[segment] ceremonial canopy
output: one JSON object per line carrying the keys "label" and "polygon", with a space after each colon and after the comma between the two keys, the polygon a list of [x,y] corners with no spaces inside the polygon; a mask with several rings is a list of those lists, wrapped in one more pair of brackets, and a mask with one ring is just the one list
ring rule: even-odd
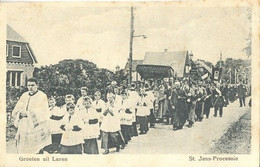
{"label": "ceremonial canopy", "polygon": [[168,66],[154,65],[138,65],[137,68],[138,73],[140,74],[142,78],[146,79],[151,78],[165,78],[170,77],[174,75],[174,69],[173,71],[172,67]]}
{"label": "ceremonial canopy", "polygon": [[142,64],[137,65],[136,69],[139,74],[140,74],[142,78],[146,79],[153,78],[164,78],[171,77],[175,75],[178,77],[183,77],[185,65],[187,51],[179,51],[169,52],[166,50],[163,52],[147,52],[144,59]]}

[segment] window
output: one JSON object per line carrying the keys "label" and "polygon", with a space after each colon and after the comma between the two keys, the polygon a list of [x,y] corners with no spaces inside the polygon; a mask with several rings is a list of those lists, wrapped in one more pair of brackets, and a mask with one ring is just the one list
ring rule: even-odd
{"label": "window", "polygon": [[7,81],[6,79],[7,85],[14,86],[21,86],[22,80],[22,71],[8,71],[7,74]]}
{"label": "window", "polygon": [[21,56],[21,46],[13,45],[13,52],[12,56],[15,57],[20,58]]}
{"label": "window", "polygon": [[8,57],[8,53],[9,47],[8,49],[8,44],[6,44],[6,57]]}

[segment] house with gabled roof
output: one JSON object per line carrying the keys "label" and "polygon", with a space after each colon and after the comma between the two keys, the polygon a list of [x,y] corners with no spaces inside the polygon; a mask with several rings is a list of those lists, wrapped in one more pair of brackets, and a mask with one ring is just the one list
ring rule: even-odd
{"label": "house with gabled roof", "polygon": [[168,78],[176,76],[176,77],[180,78],[184,77],[185,73],[185,66],[187,62],[188,52],[186,51],[169,51],[166,49],[162,52],[146,52],[145,55],[143,62],[136,67],[137,71],[141,76],[141,77],[145,79],[154,78]]}
{"label": "house with gabled roof", "polygon": [[11,27],[8,24],[6,29],[7,33],[6,46],[6,70],[7,68],[6,83],[7,85],[17,87],[21,86],[25,86],[26,84],[27,79],[32,77],[33,76],[34,66],[37,62],[37,60],[29,43],[19,34]]}

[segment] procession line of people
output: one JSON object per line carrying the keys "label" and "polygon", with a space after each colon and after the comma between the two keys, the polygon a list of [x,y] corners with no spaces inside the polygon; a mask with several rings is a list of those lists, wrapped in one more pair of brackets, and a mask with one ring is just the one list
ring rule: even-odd
{"label": "procession line of people", "polygon": [[[144,90],[137,94],[137,92],[125,90],[118,94],[117,88],[107,93],[107,102],[105,103],[101,98],[101,94],[99,91],[95,92],[93,101],[87,94],[87,88],[82,86],[81,91],[82,97],[78,99],[77,104],[74,105],[75,99],[73,95],[71,94],[65,96],[65,105],[61,106],[55,103],[55,99],[53,97],[49,99],[49,102],[51,114],[51,120],[52,144],[47,148],[48,152],[54,153],[54,152],[63,154],[67,153],[69,154],[82,152],[88,154],[99,154],[97,144],[97,140],[101,137],[101,147],[105,150],[103,154],[108,154],[110,148],[116,148],[116,151],[124,149],[133,136],[138,136],[136,121],[140,124],[140,135],[148,133],[148,117],[150,113],[150,109],[153,108],[153,100],[147,96]],[[83,147],[83,152],[80,146],[81,142]],[[77,122],[73,122],[74,119]]]}
{"label": "procession line of people", "polygon": [[[141,88],[137,90],[130,86],[123,89],[118,89],[114,80],[105,93],[106,99],[101,100],[101,92],[95,91],[93,100],[88,94],[88,88],[83,86],[80,90],[82,96],[76,101],[73,95],[69,94],[64,97],[47,97],[42,91],[38,90],[38,82],[34,77],[27,81],[28,91],[23,94],[19,100],[12,114],[15,119],[15,125],[18,129],[16,136],[17,146],[18,153],[42,153],[46,151],[50,153],[71,154],[99,154],[98,140],[101,139],[101,147],[104,151],[103,154],[109,154],[110,148],[115,148],[117,152],[125,148],[131,139],[139,135],[144,135],[148,133],[150,127],[156,127],[156,118],[166,118],[166,124],[170,124],[170,118],[173,125],[173,130],[180,130],[187,122],[190,129],[196,121],[202,122],[205,113],[207,119],[209,117],[210,109],[214,107],[214,117],[223,116],[223,107],[228,105],[228,95],[226,87],[219,84],[211,84],[206,85],[201,81],[192,84],[185,80],[181,82],[175,82],[173,89],[167,84],[152,88]],[[246,95],[246,91],[242,85],[240,92]]]}

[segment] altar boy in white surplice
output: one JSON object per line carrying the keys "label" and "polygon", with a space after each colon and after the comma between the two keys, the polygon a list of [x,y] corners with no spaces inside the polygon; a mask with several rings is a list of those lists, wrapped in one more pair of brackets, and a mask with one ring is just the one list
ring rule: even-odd
{"label": "altar boy in white surplice", "polygon": [[62,124],[60,127],[63,131],[63,133],[61,141],[61,154],[82,154],[82,145],[80,144],[84,143],[81,128],[82,130],[83,124],[83,122],[79,114],[74,114],[75,112],[75,104],[71,103],[67,103],[66,106],[67,112],[69,112],[65,114],[62,120]]}
{"label": "altar boy in white surplice", "polygon": [[[92,107],[95,109],[99,116],[98,120],[99,124],[99,128],[101,126],[103,117],[103,113],[105,109],[105,105],[106,105],[104,101],[101,98],[101,93],[98,91],[97,90],[94,94],[94,98],[95,98],[92,104]],[[101,136],[100,134],[98,139],[101,139]],[[101,134],[101,132],[99,133]]]}

